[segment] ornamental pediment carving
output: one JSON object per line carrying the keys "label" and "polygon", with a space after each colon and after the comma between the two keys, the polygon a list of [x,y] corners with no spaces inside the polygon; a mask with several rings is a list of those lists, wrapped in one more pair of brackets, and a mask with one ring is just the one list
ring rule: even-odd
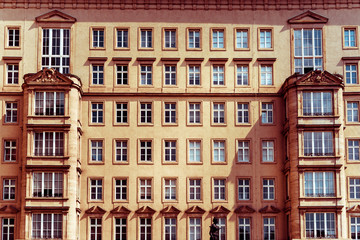
{"label": "ornamental pediment carving", "polygon": [[106,212],[107,211],[102,208],[98,206],[94,206],[90,208],[85,211],[86,214],[100,214],[102,215],[106,213]]}
{"label": "ornamental pediment carving", "polygon": [[347,209],[347,212],[352,213],[360,213],[360,205],[355,205]]}
{"label": "ornamental pediment carving", "polygon": [[262,208],[258,211],[261,213],[278,213],[282,211],[278,208],[274,206],[266,206]]}
{"label": "ornamental pediment carving", "polygon": [[0,208],[0,213],[16,213],[20,212],[20,210],[14,206],[12,205],[6,205]]}
{"label": "ornamental pediment carving", "polygon": [[143,206],[134,212],[136,212],[136,214],[140,215],[144,215],[151,216],[156,212],[155,210],[148,206]]}
{"label": "ornamental pediment carving", "polygon": [[309,10],[303,13],[289,19],[288,18],[288,23],[293,24],[307,24],[322,23],[326,23],[328,22],[328,18],[325,17],[313,12]]}
{"label": "ornamental pediment carving", "polygon": [[173,206],[168,206],[164,208],[160,211],[160,213],[165,214],[178,215],[180,212],[180,210]]}
{"label": "ornamental pediment carving", "polygon": [[325,71],[315,70],[317,71],[312,71],[306,74],[298,80],[297,81],[296,85],[343,85],[343,81],[341,76],[332,74],[326,71]]}
{"label": "ornamental pediment carving", "polygon": [[236,208],[234,212],[238,214],[250,213],[254,213],[256,210],[249,206],[241,205],[243,206],[238,206],[240,207]]}
{"label": "ornamental pediment carving", "polygon": [[115,214],[123,215],[127,215],[130,214],[131,211],[125,207],[123,206],[118,206],[116,207],[110,211],[110,213]]}
{"label": "ornamental pediment carving", "polygon": [[24,75],[24,79],[26,84],[31,85],[39,85],[37,84],[46,85],[70,85],[74,82],[66,76],[57,71],[57,70],[51,68],[49,69],[44,69],[36,73],[31,73]]}
{"label": "ornamental pediment carving", "polygon": [[55,10],[36,17],[36,22],[45,23],[72,23],[76,22],[76,18],[64,13],[57,10]]}
{"label": "ornamental pediment carving", "polygon": [[205,210],[198,206],[193,206],[191,207],[185,211],[185,213],[190,214],[204,214],[205,212]]}
{"label": "ornamental pediment carving", "polygon": [[219,205],[221,206],[218,206],[210,210],[210,214],[211,213],[215,215],[226,215],[231,211],[229,210],[223,206]]}

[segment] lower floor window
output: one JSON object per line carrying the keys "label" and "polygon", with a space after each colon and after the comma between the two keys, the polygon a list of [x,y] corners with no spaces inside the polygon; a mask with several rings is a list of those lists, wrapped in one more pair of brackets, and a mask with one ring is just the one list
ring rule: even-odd
{"label": "lower floor window", "polygon": [[226,218],[218,218],[219,235],[219,240],[226,240]]}
{"label": "lower floor window", "polygon": [[189,240],[200,240],[201,238],[201,218],[190,218],[189,221]]}
{"label": "lower floor window", "polygon": [[306,213],[306,237],[309,238],[334,238],[336,237],[335,226],[335,213]]}
{"label": "lower floor window", "polygon": [[239,218],[238,221],[238,232],[239,236],[238,239],[241,240],[250,240],[250,218]]}
{"label": "lower floor window", "polygon": [[164,221],[165,221],[164,228],[164,232],[165,240],[175,240],[177,239],[176,228],[176,218],[165,218]]}
{"label": "lower floor window", "polygon": [[126,218],[115,218],[115,240],[126,240],[127,238],[127,227],[126,222],[127,222]]}
{"label": "lower floor window", "polygon": [[275,240],[275,218],[264,218],[263,221],[263,226],[264,240]]}
{"label": "lower floor window", "polygon": [[62,214],[46,214],[40,213],[42,214],[33,214],[32,217],[32,238],[35,239],[62,239],[62,220],[63,222]]}
{"label": "lower floor window", "polygon": [[151,230],[152,226],[152,222],[151,218],[140,218],[140,239],[143,240],[151,240],[152,238]]}
{"label": "lower floor window", "polygon": [[102,219],[100,218],[90,218],[90,240],[102,240]]}
{"label": "lower floor window", "polygon": [[4,240],[14,240],[14,225],[15,219],[13,218],[3,218],[2,221],[2,228],[1,233],[2,231],[1,239]]}
{"label": "lower floor window", "polygon": [[351,217],[351,239],[354,239],[359,240],[360,238],[360,217]]}

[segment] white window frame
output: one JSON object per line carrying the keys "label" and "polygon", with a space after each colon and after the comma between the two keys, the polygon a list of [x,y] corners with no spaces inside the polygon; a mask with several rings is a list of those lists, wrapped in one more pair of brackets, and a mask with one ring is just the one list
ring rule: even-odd
{"label": "white window frame", "polygon": [[104,105],[105,104],[101,103],[92,102],[91,105],[91,123],[103,123],[104,121]]}
{"label": "white window frame", "polygon": [[6,30],[8,30],[7,41],[7,47],[20,47],[20,28],[16,27],[10,27]]}
{"label": "white window frame", "polygon": [[202,180],[200,179],[189,179],[189,200],[192,201],[200,201],[202,196],[201,185]]}
{"label": "white window frame", "polygon": [[347,102],[347,122],[359,122],[359,110],[358,108],[359,102]]}
{"label": "white window frame", "polygon": [[236,48],[239,49],[245,49],[249,48],[249,31],[246,29],[236,29]]}
{"label": "white window frame", "polygon": [[243,201],[250,200],[250,179],[243,178],[239,178],[238,181],[238,200]]}
{"label": "white window frame", "polygon": [[128,162],[128,140],[116,140],[115,143],[115,161],[118,162]]}
{"label": "white window frame", "polygon": [[128,190],[128,180],[126,179],[115,179],[115,200],[122,201],[127,201],[128,195],[127,188]]}
{"label": "white window frame", "polygon": [[237,122],[238,124],[242,124],[249,123],[249,104],[247,103],[237,103]]}
{"label": "white window frame", "polygon": [[302,102],[303,108],[303,115],[307,116],[328,115],[333,115],[333,111],[332,94],[331,92],[303,92],[302,96],[303,98],[303,104]]}
{"label": "white window frame", "polygon": [[213,200],[218,201],[225,201],[226,199],[226,179],[213,179]]}
{"label": "white window frame", "polygon": [[104,85],[104,64],[93,64],[91,65],[92,73],[92,85]]}
{"label": "white window frame", "polygon": [[238,217],[238,229],[239,239],[248,240],[252,239],[251,238],[251,222],[250,218],[248,218]]}
{"label": "white window frame", "polygon": [[165,29],[164,32],[164,48],[167,49],[175,49],[177,48],[176,43],[176,29]]}
{"label": "white window frame", "polygon": [[153,85],[152,84],[152,65],[147,65],[141,64],[140,67],[140,85],[145,86]]}
{"label": "white window frame", "polygon": [[164,85],[167,86],[175,86],[177,85],[176,80],[177,71],[176,70],[176,65],[169,64],[165,64],[164,69]]}
{"label": "white window frame", "polygon": [[348,160],[353,161],[359,161],[360,159],[360,145],[359,140],[351,139],[349,139],[348,142]]}
{"label": "white window frame", "polygon": [[3,181],[3,195],[2,200],[7,201],[15,200],[16,198],[16,179],[14,178],[4,178]]}
{"label": "white window frame", "polygon": [[226,235],[227,228],[227,224],[226,217],[219,217],[221,218],[217,218],[218,222],[217,226],[219,227],[219,238],[217,239],[222,240],[226,240],[227,238],[227,233]]}
{"label": "white window frame", "polygon": [[360,199],[360,179],[358,178],[349,178],[349,199]]}
{"label": "white window frame", "polygon": [[145,123],[152,123],[152,103],[146,102],[141,102],[140,105],[140,123],[144,124]]}
{"label": "white window frame", "polygon": [[357,64],[347,63],[349,64],[345,64],[345,72],[346,84],[358,84],[358,69]]}
{"label": "white window frame", "polygon": [[7,63],[6,66],[7,71],[7,75],[6,77],[7,81],[6,83],[10,85],[14,85],[19,84],[19,64],[17,63]]}
{"label": "white window frame", "polygon": [[259,49],[271,49],[273,47],[272,44],[272,30],[270,29],[260,29],[259,32]]}
{"label": "white window frame", "polygon": [[116,217],[115,219],[114,217],[114,225],[115,239],[120,240],[127,240],[127,218]]}
{"label": "white window frame", "polygon": [[215,49],[224,49],[225,47],[225,30],[223,29],[213,29],[212,32],[212,48]]}
{"label": "white window frame", "polygon": [[[90,230],[89,235],[91,240],[101,240],[102,238],[102,218],[90,218]],[[100,231],[100,233],[98,231],[99,229]],[[100,237],[99,238],[99,233],[100,235]]]}
{"label": "white window frame", "polygon": [[15,239],[14,234],[15,236],[15,218],[8,217],[5,217],[1,218],[1,238],[3,240],[10,240]]}
{"label": "white window frame", "polygon": [[96,29],[92,29],[92,48],[104,48],[105,46],[105,31],[104,29],[94,28]]}
{"label": "white window frame", "polygon": [[[305,213],[305,236],[308,238],[335,238],[336,236],[336,214],[334,213],[307,213],[309,212]],[[318,231],[319,233],[324,232],[324,236],[317,236]],[[329,226],[330,226],[332,225],[334,226],[333,230],[329,229],[328,225]],[[307,229],[307,227],[312,227],[309,225],[313,225],[313,228]],[[323,227],[325,228],[321,228],[321,225],[325,226]],[[310,216],[312,216],[312,219],[309,219]],[[328,231],[333,231],[333,235],[331,232]],[[317,226],[319,222],[320,226]],[[310,233],[313,232],[313,234]]]}
{"label": "white window frame", "polygon": [[140,29],[140,48],[153,48],[153,30],[151,29]]}
{"label": "white window frame", "polygon": [[140,239],[145,240],[151,240],[152,238],[152,219],[150,218],[139,218],[139,233]]}
{"label": "white window frame", "polygon": [[116,64],[116,84],[119,85],[128,85],[129,83],[128,65],[126,64]]}
{"label": "white window frame", "polygon": [[200,86],[201,84],[201,66],[199,65],[189,65],[188,68],[188,75],[189,81],[188,85],[191,86]]}
{"label": "white window frame", "polygon": [[[305,133],[304,131],[304,155],[307,156],[333,156],[334,154],[334,136],[333,132],[329,131],[319,132],[310,131],[306,131]],[[318,137],[318,133],[322,134],[321,135],[320,138],[315,138]],[[332,139],[327,139],[330,135]],[[319,146],[316,149],[315,146]],[[308,137],[306,135],[310,134]],[[314,151],[316,150],[320,152],[318,152]]]}
{"label": "white window frame", "polygon": [[353,48],[357,46],[357,42],[356,29],[354,28],[344,28],[344,47],[347,48]]}
{"label": "white window frame", "polygon": [[226,123],[225,114],[225,103],[213,103],[213,123],[216,124],[224,124]]}
{"label": "white window frame", "polygon": [[139,200],[142,201],[151,201],[152,199],[152,179],[148,179],[144,178],[145,179],[139,179]]}
{"label": "white window frame", "polygon": [[5,113],[6,111],[5,119],[5,123],[17,123],[18,121],[18,103],[16,102],[5,102]]}
{"label": "white window frame", "polygon": [[96,162],[103,162],[104,160],[104,145],[103,140],[92,140],[90,141],[91,145],[91,161]]}
{"label": "white window frame", "polygon": [[4,162],[16,162],[17,158],[17,152],[16,148],[17,142],[16,140],[4,140]]}
{"label": "white window frame", "polygon": [[189,49],[200,49],[201,47],[201,30],[199,29],[188,29],[188,45],[187,45]]}
{"label": "white window frame", "polygon": [[[34,156],[62,156],[64,155],[65,135],[63,132],[35,132],[34,135]],[[46,138],[48,135],[48,139]]]}
{"label": "white window frame", "polygon": [[43,92],[37,91],[38,92],[35,92],[34,111],[35,116],[36,115],[51,116],[63,116],[65,113],[65,93],[63,92]]}
{"label": "white window frame", "polygon": [[262,140],[262,162],[274,162],[275,160],[275,142],[272,140]]}
{"label": "white window frame", "polygon": [[164,105],[164,123],[175,124],[176,122],[176,111],[177,111],[176,107],[176,103],[172,102],[165,102]]}
{"label": "white window frame", "polygon": [[358,216],[350,216],[350,235],[351,239],[359,240],[360,238],[359,234],[360,230],[360,217]]}
{"label": "white window frame", "polygon": [[167,201],[172,201],[177,200],[177,180],[175,179],[164,179],[164,200]]}
{"label": "white window frame", "polygon": [[201,124],[201,103],[189,103],[189,123],[192,124]]}
{"label": "white window frame", "polygon": [[261,64],[260,67],[260,85],[263,86],[269,86],[273,85],[273,65],[265,64]]}
{"label": "white window frame", "polygon": [[128,123],[128,103],[123,103],[120,102],[116,103],[116,123],[119,123],[124,124]]}
{"label": "white window frame", "polygon": [[152,141],[150,140],[140,140],[139,143],[139,154],[140,154],[139,158],[139,162],[152,162]]}
{"label": "white window frame", "polygon": [[276,238],[276,221],[275,217],[264,217],[263,220],[263,226],[264,240],[275,240]]}
{"label": "white window frame", "polygon": [[[32,216],[32,230],[31,239],[62,239],[63,231],[62,233],[63,227],[63,214],[53,213],[33,213]],[[39,235],[35,234],[37,229],[35,227],[37,222],[36,221],[37,217],[38,218],[40,225],[38,230],[40,234]],[[50,236],[45,235],[50,230]],[[46,221],[45,219],[46,218],[50,221]],[[56,226],[60,228],[56,229],[55,228]],[[46,227],[49,227],[50,229],[46,229]]]}
{"label": "white window frame", "polygon": [[250,162],[250,142],[246,140],[238,140],[237,143],[237,162],[242,163],[246,163]]}
{"label": "white window frame", "polygon": [[164,239],[172,240],[176,240],[177,238],[177,220],[176,218],[168,217],[164,217]]}
{"label": "white window frame", "polygon": [[117,29],[116,31],[117,41],[116,39],[116,44],[117,48],[128,48],[129,46],[129,33],[128,29]]}
{"label": "white window frame", "polygon": [[273,124],[274,122],[274,104],[272,103],[261,103],[261,123],[264,124]]}
{"label": "white window frame", "polygon": [[236,67],[236,81],[237,86],[248,86],[249,84],[249,66],[247,65],[241,64],[237,64]]}
{"label": "white window frame", "polygon": [[64,174],[60,172],[34,172],[33,174],[32,187],[32,196],[35,197],[39,198],[44,197],[63,197],[64,195]]}
{"label": "white window frame", "polygon": [[226,144],[225,140],[214,140],[213,143],[213,162],[222,162],[222,163],[226,162]]}
{"label": "white window frame", "polygon": [[202,224],[201,226],[202,219],[200,218],[191,218],[190,216],[189,221],[189,234],[188,232],[189,236],[189,240],[194,240],[203,239],[201,238],[202,234]]}
{"label": "white window frame", "polygon": [[177,141],[175,140],[164,140],[164,161],[167,162],[176,162],[177,160]]}
{"label": "white window frame", "polygon": [[201,149],[201,141],[199,140],[189,140],[188,144],[189,148],[189,163],[200,163],[202,162]]}
{"label": "white window frame", "polygon": [[212,84],[215,86],[224,86],[225,82],[225,66],[223,65],[213,65],[213,80]]}
{"label": "white window frame", "polygon": [[305,197],[313,197],[317,198],[322,197],[335,197],[335,180],[336,176],[335,176],[334,172],[304,172],[304,193]]}
{"label": "white window frame", "polygon": [[90,200],[95,201],[103,200],[103,179],[90,179]]}
{"label": "white window frame", "polygon": [[262,189],[263,195],[263,200],[275,200],[275,179],[271,178],[266,178],[262,179],[262,185],[263,191]]}

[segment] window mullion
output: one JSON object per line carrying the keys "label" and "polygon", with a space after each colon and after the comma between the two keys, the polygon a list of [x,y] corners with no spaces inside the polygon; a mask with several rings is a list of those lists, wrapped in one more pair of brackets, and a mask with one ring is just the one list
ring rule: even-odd
{"label": "window mullion", "polygon": [[51,173],[52,178],[52,182],[51,186],[52,184],[52,189],[51,194],[52,192],[51,196],[54,197],[55,189],[55,173],[53,173],[55,172]]}
{"label": "window mullion", "polygon": [[45,180],[44,174],[46,173],[42,172],[41,175],[41,196],[44,196],[44,192]]}
{"label": "window mullion", "polygon": [[40,237],[43,238],[43,229],[44,231],[43,226],[43,220],[44,222],[43,217],[44,214],[40,214]]}
{"label": "window mullion", "polygon": [[302,31],[305,29],[301,29],[301,41],[302,47],[301,45],[302,57],[301,55],[302,61],[302,67],[301,65],[303,72],[302,72],[304,75],[304,58],[305,60],[304,53],[304,40],[305,42],[304,38],[304,34],[303,36],[304,32]]}
{"label": "window mullion", "polygon": [[50,231],[51,233],[50,234],[51,238],[54,238],[54,214],[49,215],[51,216],[51,227]]}
{"label": "window mullion", "polygon": [[310,112],[311,110],[311,115],[314,115],[314,104],[313,100],[314,102],[313,94],[315,93],[311,92],[310,95],[310,106],[311,104],[310,109],[311,109]]}
{"label": "window mullion", "polygon": [[64,48],[63,44],[65,39],[64,38],[64,29],[60,29],[60,50],[59,48],[60,53],[59,51],[60,57],[60,64],[59,69],[62,73],[63,71],[63,54],[64,56],[63,51],[63,46]]}
{"label": "window mullion", "polygon": [[312,54],[311,58],[312,56],[313,67],[314,67],[313,69],[314,71],[316,67],[315,62],[315,55],[316,57],[315,48],[315,29],[313,29],[311,30],[312,34],[312,40],[311,38],[312,47]]}

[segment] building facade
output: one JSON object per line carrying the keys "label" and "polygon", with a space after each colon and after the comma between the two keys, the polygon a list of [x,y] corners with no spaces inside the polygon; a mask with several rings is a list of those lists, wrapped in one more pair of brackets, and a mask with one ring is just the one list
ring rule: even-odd
{"label": "building facade", "polygon": [[360,239],[360,163],[359,150],[360,132],[359,109],[359,43],[360,3],[340,0],[314,2],[305,0],[293,1],[188,1],[184,0],[132,1],[13,1],[1,0],[0,5],[0,66],[0,110],[1,114],[0,209],[1,240],[23,239],[116,240],[201,240],[209,239],[209,228],[214,218],[218,218],[221,240],[330,239]]}

